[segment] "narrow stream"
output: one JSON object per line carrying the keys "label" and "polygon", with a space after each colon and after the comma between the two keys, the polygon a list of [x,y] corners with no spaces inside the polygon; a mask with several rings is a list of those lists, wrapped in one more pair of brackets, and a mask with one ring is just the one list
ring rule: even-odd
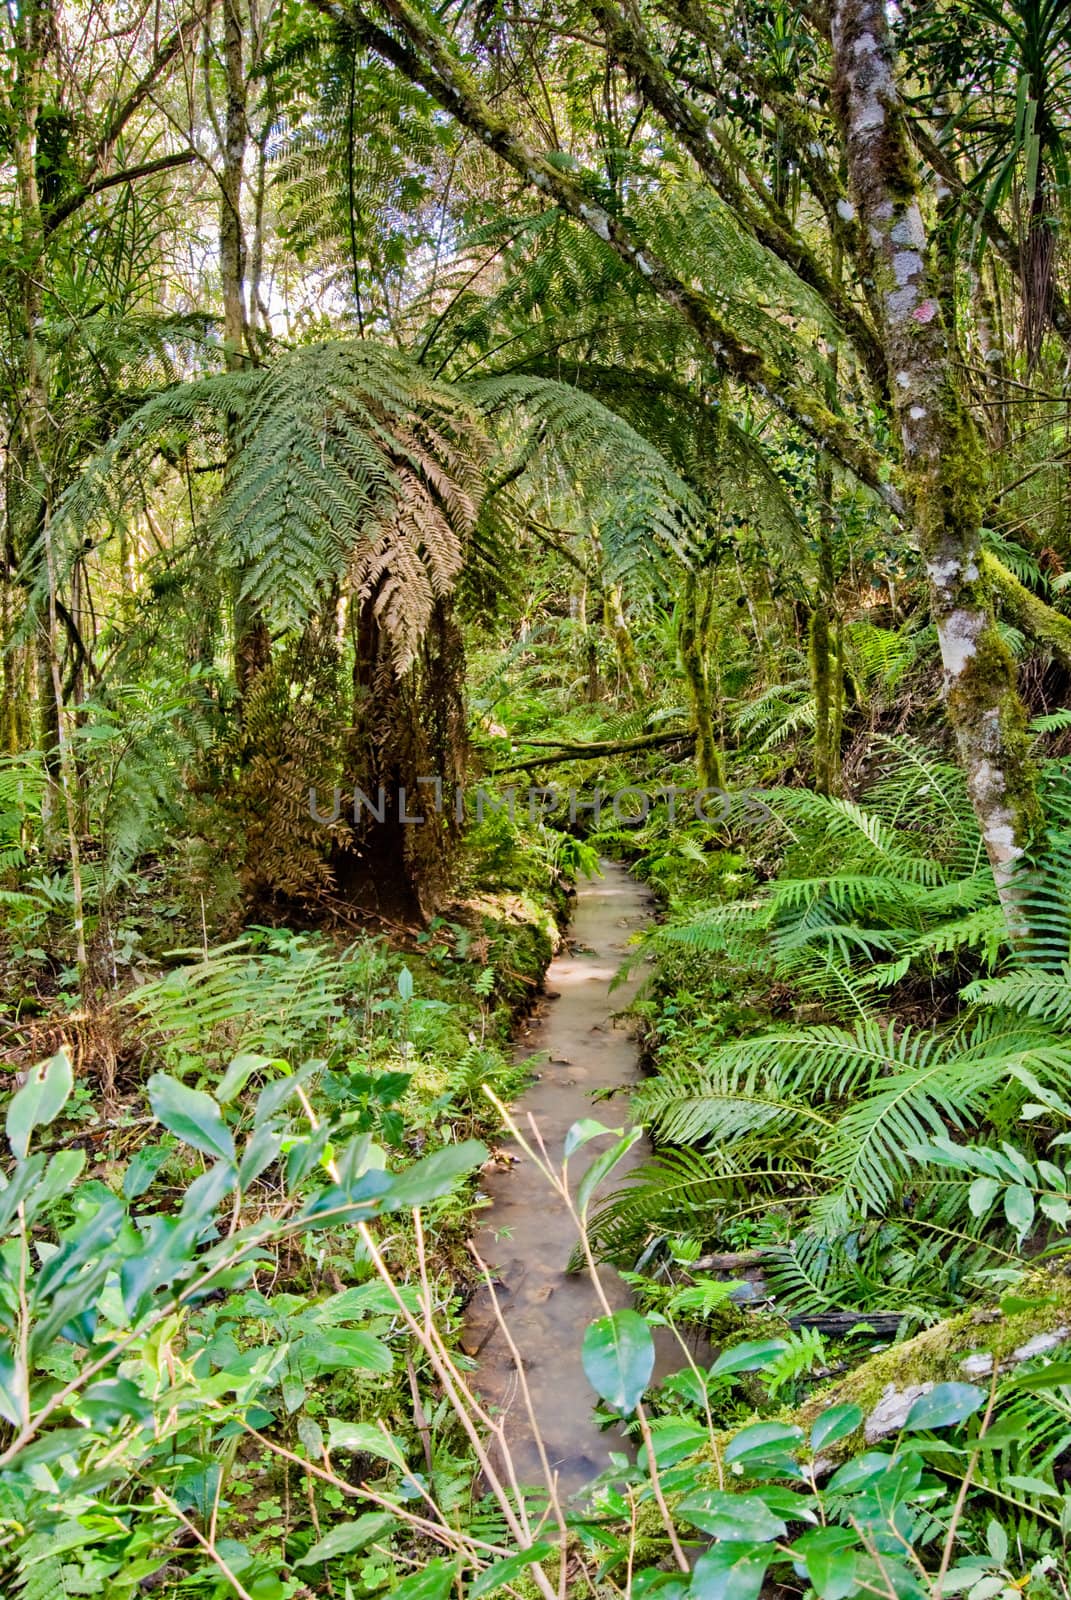
{"label": "narrow stream", "polygon": [[[577,1233],[563,1204],[522,1154],[509,1168],[487,1175],[484,1186],[493,1206],[483,1212],[475,1241],[482,1258],[492,1270],[502,1311],[520,1353],[548,1457],[566,1494],[575,1491],[607,1466],[610,1451],[624,1448],[614,1431],[601,1433],[590,1416],[596,1398],[583,1373],[580,1348],[584,1327],[602,1312],[589,1276],[565,1272]],[[595,1091],[631,1087],[640,1077],[638,1050],[630,1030],[613,1016],[627,1006],[643,979],[639,971],[611,994],[609,988],[635,932],[651,920],[652,898],[619,864],[603,860],[601,878],[581,882],[567,943],[546,974],[547,998],[518,1049],[522,1060],[535,1053],[537,1077],[515,1107],[522,1132],[533,1115],[554,1164],[560,1163],[565,1135],[574,1122],[592,1115],[613,1128],[627,1123],[628,1094],[602,1104],[591,1101]],[[487,1291],[480,1290],[468,1308],[463,1345],[478,1360],[477,1387],[484,1400],[506,1415],[506,1437],[521,1484],[543,1484],[543,1473],[510,1351],[495,1319]],[[569,1163],[573,1193],[587,1165],[609,1143],[604,1137],[580,1149]],[[629,1304],[628,1290],[608,1268],[601,1276],[612,1307]],[[641,1141],[607,1182],[612,1187],[649,1152]]]}

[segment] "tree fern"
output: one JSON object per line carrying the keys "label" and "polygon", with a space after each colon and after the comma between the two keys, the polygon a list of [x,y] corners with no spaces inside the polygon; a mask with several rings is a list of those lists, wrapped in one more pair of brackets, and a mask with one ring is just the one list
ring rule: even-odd
{"label": "tree fern", "polygon": [[690,530],[704,521],[705,509],[692,487],[674,471],[660,451],[626,421],[583,390],[551,379],[522,376],[483,378],[466,384],[464,391],[498,431],[507,422],[520,436],[520,451],[510,454],[511,472],[524,467],[539,475],[542,494],[548,494],[548,479],[558,481],[561,493],[575,500],[577,484],[585,486],[592,515],[597,517],[600,500],[607,512],[600,519],[610,581],[616,581],[636,563],[638,547],[648,562],[660,552],[671,552],[686,563],[690,560]]}
{"label": "tree fern", "polygon": [[61,509],[65,522],[82,525],[109,510],[116,519],[165,436],[176,433],[218,455],[225,425],[236,445],[209,527],[209,545],[217,569],[232,573],[244,596],[282,627],[295,626],[311,613],[330,585],[347,577],[359,594],[375,595],[376,613],[401,669],[412,659],[438,598],[452,590],[462,563],[465,542],[475,520],[485,439],[477,414],[465,400],[431,381],[406,357],[370,343],[340,341],[301,348],[280,357],[267,368],[212,377],[168,391],[135,413],[82,477]]}

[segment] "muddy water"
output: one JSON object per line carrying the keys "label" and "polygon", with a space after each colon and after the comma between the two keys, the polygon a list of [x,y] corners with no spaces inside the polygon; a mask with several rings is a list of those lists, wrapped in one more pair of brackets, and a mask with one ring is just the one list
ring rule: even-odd
{"label": "muddy water", "polygon": [[[580,1356],[583,1328],[602,1311],[588,1275],[565,1272],[577,1238],[568,1211],[524,1155],[507,1167],[485,1175],[484,1188],[493,1205],[481,1213],[475,1244],[494,1275],[498,1297],[513,1339],[524,1360],[525,1374],[547,1453],[565,1493],[577,1489],[607,1465],[610,1451],[623,1449],[618,1435],[599,1432],[590,1415],[597,1400],[583,1373]],[[574,1122],[591,1115],[613,1128],[627,1123],[629,1088],[640,1076],[637,1046],[627,1026],[614,1020],[643,981],[640,970],[611,994],[608,988],[628,949],[631,936],[650,921],[653,901],[619,864],[603,860],[601,878],[581,882],[568,942],[547,973],[548,997],[519,1047],[521,1059],[534,1054],[537,1077],[516,1106],[519,1127],[527,1134],[527,1115],[533,1116],[555,1165],[560,1162],[565,1134]],[[463,1344],[478,1360],[476,1385],[484,1400],[506,1415],[506,1436],[521,1484],[543,1484],[544,1477],[511,1353],[495,1319],[487,1292],[480,1290],[469,1307]],[[610,1143],[604,1137],[580,1149],[569,1162],[572,1192],[589,1162]],[[628,1291],[615,1273],[599,1272],[613,1307],[629,1304]],[[610,1188],[648,1153],[638,1144],[609,1180]],[[627,1091],[610,1103],[592,1103],[596,1091],[619,1088]]]}

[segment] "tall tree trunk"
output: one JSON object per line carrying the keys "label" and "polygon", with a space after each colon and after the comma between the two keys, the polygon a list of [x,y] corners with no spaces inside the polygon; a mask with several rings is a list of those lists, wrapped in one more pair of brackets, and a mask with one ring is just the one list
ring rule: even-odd
{"label": "tall tree trunk", "polygon": [[52,422],[49,412],[47,378],[39,339],[44,308],[45,227],[38,181],[37,126],[45,95],[45,65],[52,42],[54,19],[50,0],[28,0],[18,11],[16,26],[18,66],[13,96],[6,106],[17,188],[20,243],[20,311],[24,341],[22,410],[12,447],[18,491],[16,516],[28,550],[39,545],[47,582],[47,612],[38,636],[39,687],[44,754],[65,826],[71,876],[76,964],[81,982],[86,978],[87,959],[78,816],[77,776],[62,684],[57,603],[58,576],[49,505]]}
{"label": "tall tree trunk", "polygon": [[980,534],[984,476],[983,449],[960,392],[933,276],[915,166],[895,74],[895,55],[885,0],[834,0],[831,15],[836,104],[846,143],[851,189],[870,252],[870,265],[883,312],[883,337],[903,455],[903,470],[920,550],[926,563],[944,670],[948,709],[972,801],[1002,898],[1011,905],[1011,876],[1039,814],[1030,768],[1025,714],[1017,692],[1014,662],[997,631],[981,561]]}
{"label": "tall tree trunk", "polygon": [[625,616],[620,585],[608,584],[604,591],[604,609],[606,625],[614,640],[620,671],[632,704],[642,704],[646,692],[641,663]]}
{"label": "tall tree trunk", "polygon": [[246,327],[245,292],[245,245],[241,214],[241,203],[245,156],[248,139],[247,97],[243,45],[243,23],[239,0],[223,0],[223,51],[226,85],[223,166],[221,177],[220,256],[224,314],[224,334],[227,368],[235,371],[243,365]]}
{"label": "tall tree trunk", "polygon": [[704,789],[723,789],[725,785],[724,759],[715,722],[715,699],[710,680],[710,648],[712,628],[713,600],[710,574],[706,575],[702,591],[696,573],[688,572],[677,615],[677,635],[680,660],[689,687],[696,732],[696,760],[698,781]]}
{"label": "tall tree trunk", "polygon": [[835,587],[833,484],[832,466],[827,457],[820,457],[816,476],[816,486],[819,503],[819,558],[818,591],[809,624],[809,656],[816,711],[813,749],[815,790],[828,796],[837,790],[840,773],[841,716],[843,703],[843,674],[841,648],[841,620],[836,608]]}
{"label": "tall tree trunk", "polygon": [[[248,114],[248,88],[245,68],[243,19],[240,0],[223,0],[223,50],[226,90],[219,240],[224,319],[225,364],[229,371],[240,370],[246,361],[247,331],[246,290],[246,245],[241,213],[244,166],[249,137]],[[241,574],[234,603],[235,677],[240,699],[244,700],[254,679],[270,660],[270,638],[263,615],[240,595]]]}

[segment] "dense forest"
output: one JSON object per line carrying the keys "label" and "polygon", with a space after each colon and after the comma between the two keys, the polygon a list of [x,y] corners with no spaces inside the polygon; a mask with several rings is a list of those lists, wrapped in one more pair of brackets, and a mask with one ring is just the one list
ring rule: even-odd
{"label": "dense forest", "polygon": [[659,1600],[1071,1600],[1071,9],[1055,0],[273,0],[10,0],[0,16],[2,545],[0,549],[0,1033],[7,1137],[0,1167],[0,1598],[235,1600],[655,1597]]}

